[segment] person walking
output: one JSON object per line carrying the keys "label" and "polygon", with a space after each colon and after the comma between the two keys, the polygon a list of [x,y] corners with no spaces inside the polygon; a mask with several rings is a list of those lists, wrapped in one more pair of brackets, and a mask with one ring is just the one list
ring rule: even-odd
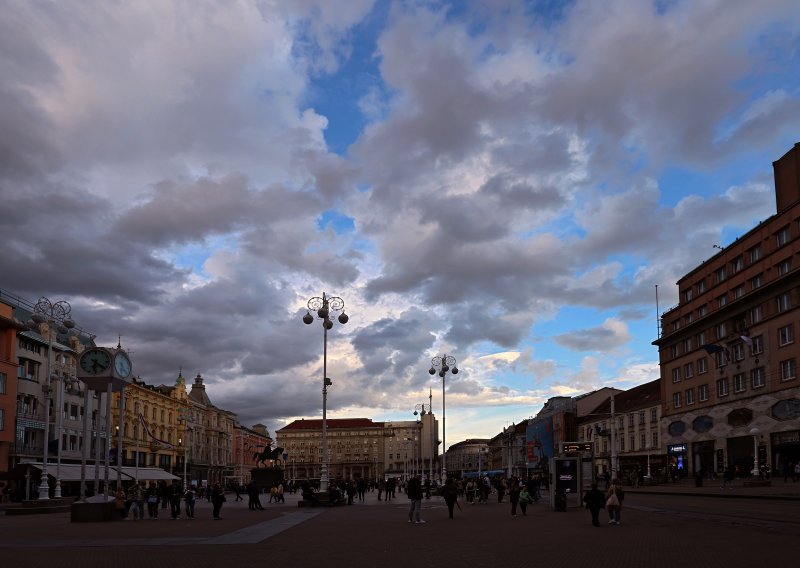
{"label": "person walking", "polygon": [[186,515],[189,520],[194,518],[195,505],[196,497],[196,489],[194,485],[191,485],[184,495],[185,507]]}
{"label": "person walking", "polygon": [[408,514],[408,523],[424,524],[426,522],[420,518],[423,494],[421,479],[417,476],[414,476],[409,482],[407,490],[407,496],[411,502]]}
{"label": "person walking", "polygon": [[169,500],[171,517],[174,521],[180,518],[180,505],[184,492],[179,484],[178,480],[173,480],[171,485],[169,488]]}
{"label": "person walking", "polygon": [[620,525],[620,513],[622,502],[620,495],[622,493],[621,488],[621,484],[618,479],[615,478],[610,485],[605,495],[606,499],[606,506],[609,516],[609,524]]}
{"label": "person walking", "polygon": [[158,509],[159,501],[159,490],[155,483],[151,482],[146,494],[146,499],[148,511],[148,518],[152,520],[157,520],[159,508]]}
{"label": "person walking", "polygon": [[509,483],[509,498],[511,506],[511,516],[517,516],[517,510],[520,498],[520,492],[519,483],[516,477],[512,477]]}
{"label": "person walking", "polygon": [[534,503],[534,500],[527,488],[527,485],[522,485],[520,489],[519,498],[519,506],[523,516],[526,516],[526,511],[528,504]]}
{"label": "person walking", "polygon": [[475,488],[475,483],[471,478],[467,482],[465,489],[465,493],[467,502],[474,506]]}
{"label": "person walking", "polygon": [[452,478],[448,477],[441,491],[441,494],[444,499],[447,506],[450,519],[453,519],[454,507],[457,503],[458,493],[458,488],[455,482]]}
{"label": "person walking", "polygon": [[126,503],[127,497],[124,488],[120,487],[116,490],[115,499],[115,508],[120,516],[124,520],[128,520],[128,516],[126,508]]}
{"label": "person walking", "polygon": [[583,498],[586,508],[590,510],[593,527],[600,527],[599,516],[599,512],[604,506],[606,502],[606,498],[603,492],[599,490],[597,482],[592,482],[591,489],[586,492]]}
{"label": "person walking", "polygon": [[721,487],[722,489],[729,488],[733,488],[734,476],[734,470],[729,464],[725,469],[723,473],[723,484]]}
{"label": "person walking", "polygon": [[214,520],[220,520],[221,518],[220,514],[222,506],[226,499],[222,488],[219,483],[215,483],[213,487],[211,494],[211,501],[213,506],[212,515]]}

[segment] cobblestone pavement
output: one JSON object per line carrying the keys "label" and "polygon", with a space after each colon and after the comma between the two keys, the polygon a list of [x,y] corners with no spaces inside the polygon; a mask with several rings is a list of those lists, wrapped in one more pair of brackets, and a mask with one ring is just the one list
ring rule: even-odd
{"label": "cobblestone pavement", "polygon": [[[543,502],[528,508],[528,515],[511,517],[509,504],[493,501],[484,505],[462,504],[451,521],[440,498],[423,501],[423,525],[407,523],[408,499],[401,493],[393,502],[377,501],[376,494],[368,494],[365,503],[332,508],[297,508],[297,496],[288,495],[286,504],[264,504],[265,511],[249,511],[245,502],[235,502],[231,497],[222,509],[223,520],[213,522],[209,503],[199,502],[195,520],[161,518],[157,520],[71,523],[68,514],[0,516],[0,558],[5,567],[138,567],[157,568],[242,566],[263,562],[287,566],[463,567],[534,566],[543,562],[550,567],[588,565],[593,567],[673,567],[677,563],[733,567],[786,561],[798,536],[769,526],[746,526],[713,517],[669,515],[635,503],[651,494],[717,495],[720,488],[674,485],[630,490],[620,526],[591,527],[588,511],[577,508],[556,514]],[[790,490],[775,485],[769,490],[744,495],[763,499],[759,506],[769,506],[768,498],[800,499],[800,482]],[[681,497],[675,496],[674,507],[680,507]],[[745,494],[745,487],[728,491]]]}

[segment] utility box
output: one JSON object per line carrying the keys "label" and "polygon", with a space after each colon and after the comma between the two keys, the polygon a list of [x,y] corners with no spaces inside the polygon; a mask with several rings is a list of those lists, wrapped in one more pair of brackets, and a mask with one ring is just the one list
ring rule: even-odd
{"label": "utility box", "polygon": [[580,507],[582,497],[581,493],[580,472],[580,457],[575,457],[563,458],[559,457],[551,459],[551,470],[553,478],[551,485],[551,490],[552,494],[551,503],[553,510],[563,512],[569,507]]}

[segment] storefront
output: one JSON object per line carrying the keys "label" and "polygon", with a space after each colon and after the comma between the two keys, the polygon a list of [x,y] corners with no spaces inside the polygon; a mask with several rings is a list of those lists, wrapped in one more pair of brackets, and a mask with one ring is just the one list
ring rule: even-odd
{"label": "storefront", "polygon": [[791,469],[795,463],[800,462],[800,430],[776,433],[771,435],[771,445],[772,453],[770,465],[775,476],[786,476],[791,477],[792,473]]}
{"label": "storefront", "polygon": [[696,442],[692,444],[692,473],[695,474],[699,473],[703,475],[712,475],[716,472],[721,474],[721,470],[716,469],[715,440],[706,441]]}
{"label": "storefront", "polygon": [[688,448],[686,443],[680,443],[678,444],[673,444],[668,446],[667,451],[669,462],[669,475],[672,477],[682,478],[688,476]]}

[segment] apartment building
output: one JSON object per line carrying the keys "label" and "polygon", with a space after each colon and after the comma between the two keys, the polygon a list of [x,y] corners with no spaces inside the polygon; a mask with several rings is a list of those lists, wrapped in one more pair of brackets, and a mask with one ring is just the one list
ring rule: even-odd
{"label": "apartment building", "polygon": [[678,280],[679,304],[661,314],[661,334],[654,343],[659,349],[662,403],[662,429],[671,464],[681,475],[722,471],[730,465],[741,475],[749,474],[756,464],[779,470],[800,459],[800,387],[797,377],[798,343],[795,337],[800,331],[800,223],[800,143],[773,164],[777,212]]}

